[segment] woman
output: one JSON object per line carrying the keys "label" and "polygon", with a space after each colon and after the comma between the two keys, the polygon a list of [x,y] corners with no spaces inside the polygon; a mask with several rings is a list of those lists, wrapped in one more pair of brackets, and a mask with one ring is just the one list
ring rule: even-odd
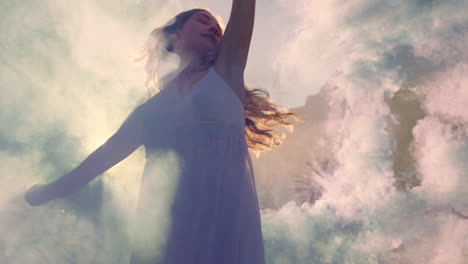
{"label": "woman", "polygon": [[[246,89],[243,77],[253,28],[255,0],[233,0],[231,14],[224,35],[215,17],[206,9],[193,9],[181,13],[162,27],[153,30],[143,50],[149,80],[153,80],[159,92],[132,112],[114,135],[82,162],[77,168],[50,184],[35,186],[26,193],[26,199],[30,205],[40,205],[52,199],[66,196],[80,189],[93,179],[122,160],[144,144],[146,153],[146,163],[139,196],[132,263],[191,263],[260,264],[265,262],[259,210],[251,162],[248,149],[256,151],[270,149],[281,142],[278,134],[267,128],[276,125],[290,125],[284,119],[289,116],[297,117],[292,113],[281,111],[257,90]],[[174,73],[160,84],[156,75],[159,61],[171,52],[180,58],[179,66]]]}

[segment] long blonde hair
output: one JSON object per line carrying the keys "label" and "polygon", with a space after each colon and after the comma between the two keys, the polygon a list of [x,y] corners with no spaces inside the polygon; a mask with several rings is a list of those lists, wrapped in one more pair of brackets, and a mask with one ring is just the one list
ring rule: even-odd
{"label": "long blonde hair", "polygon": [[[274,104],[269,100],[269,93],[261,89],[250,89],[245,86],[245,92],[246,98],[244,106],[246,112],[245,127],[245,135],[247,144],[249,148],[258,155],[262,151],[270,150],[275,146],[280,144],[284,138],[284,132],[280,135],[271,127],[280,126],[285,127],[292,132],[292,123],[285,121],[289,116],[299,123],[303,121],[295,114],[289,111],[284,107]],[[159,77],[157,73],[160,60],[165,57],[174,50],[174,40],[171,35],[175,33],[182,28],[186,21],[195,13],[201,11],[209,11],[205,9],[196,8],[187,11],[181,12],[163,26],[156,28],[151,32],[147,41],[143,47],[139,50],[140,56],[134,60],[137,61],[145,59],[145,64],[146,80],[145,84],[148,92],[148,96],[151,97],[160,92],[163,88],[159,81]]]}

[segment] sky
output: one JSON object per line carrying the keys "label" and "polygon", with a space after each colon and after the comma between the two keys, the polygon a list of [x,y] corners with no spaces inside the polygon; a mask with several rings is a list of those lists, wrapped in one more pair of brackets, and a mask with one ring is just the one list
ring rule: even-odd
{"label": "sky", "polygon": [[[468,101],[468,2],[461,0],[430,1],[370,0],[257,0],[255,25],[245,76],[248,87],[267,89],[273,102],[291,108],[302,107],[309,96],[319,96],[327,105],[326,119],[312,129],[316,136],[304,139],[304,150],[313,168],[308,177],[322,187],[321,196],[312,203],[299,203],[292,198],[284,197],[275,208],[262,207],[262,227],[268,264],[324,263],[395,263],[464,264],[468,258],[468,115],[466,109]],[[104,142],[119,126],[131,110],[144,100],[146,94],[143,69],[131,60],[137,48],[141,47],[152,29],[163,24],[178,12],[195,7],[207,7],[227,24],[231,2],[215,0],[133,1],[88,0],[68,2],[62,0],[26,1],[3,0],[0,4],[0,123],[0,182],[3,189],[0,198],[0,259],[2,263],[101,263],[126,263],[128,259],[128,223],[134,207],[144,163],[144,152],[141,148],[77,194],[37,208],[30,208],[23,200],[24,191],[33,184],[51,181],[70,170]],[[332,165],[324,166],[324,148]],[[259,194],[265,193],[267,185],[258,184]],[[276,191],[281,188],[280,182],[272,181]],[[265,204],[266,196],[259,195],[260,203]]]}

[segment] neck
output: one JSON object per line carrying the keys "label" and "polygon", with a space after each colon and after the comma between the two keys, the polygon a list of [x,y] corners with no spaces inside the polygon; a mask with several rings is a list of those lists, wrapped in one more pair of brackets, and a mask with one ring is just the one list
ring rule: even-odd
{"label": "neck", "polygon": [[180,62],[178,68],[175,72],[185,75],[190,75],[198,73],[206,70],[213,65],[216,59],[216,51],[210,50],[201,55],[196,53],[184,54],[180,56]]}

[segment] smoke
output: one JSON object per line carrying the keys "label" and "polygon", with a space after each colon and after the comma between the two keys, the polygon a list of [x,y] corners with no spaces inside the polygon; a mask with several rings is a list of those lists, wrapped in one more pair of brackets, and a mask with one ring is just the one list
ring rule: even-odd
{"label": "smoke", "polygon": [[[309,255],[302,255],[298,252],[286,256],[282,250],[270,257],[271,262],[292,263],[465,263],[468,255],[468,246],[466,242],[467,196],[466,189],[466,110],[466,48],[466,3],[461,1],[326,1],[297,1],[293,4],[283,1],[283,7],[301,19],[297,26],[295,35],[286,42],[275,63],[275,69],[279,71],[281,101],[295,105],[303,99],[298,94],[310,94],[328,102],[327,119],[314,127],[326,127],[319,137],[312,138],[333,153],[331,158],[326,154],[320,154],[321,147],[310,148],[312,169],[309,177],[320,184],[321,189],[311,188],[309,192],[321,194],[311,203],[287,203],[275,212],[264,212],[264,222],[287,231],[278,233],[274,228],[265,227],[267,241],[288,240],[292,246],[289,252],[305,247]],[[351,235],[334,226],[332,233],[340,238],[311,232],[320,222],[321,217],[330,215],[329,225],[358,223]],[[335,165],[320,171],[324,160]],[[455,231],[458,243],[448,241]],[[306,237],[299,243],[295,231]]]}
{"label": "smoke", "polygon": [[[381,1],[358,0],[308,1],[258,0],[256,22],[246,75],[247,85],[269,90],[274,102],[290,107],[302,106],[309,95],[328,106],[323,113],[304,113],[317,123],[304,128],[304,137],[290,135],[285,141],[303,140],[295,148],[273,150],[274,154],[253,161],[259,169],[256,177],[260,203],[266,205],[273,196],[274,205],[262,207],[262,226],[268,263],[465,263],[468,258],[468,193],[467,90],[468,54],[466,49],[468,25],[468,6],[466,1]],[[23,199],[24,191],[33,184],[51,181],[72,169],[111,135],[135,106],[145,98],[143,70],[132,64],[130,60],[155,26],[161,25],[178,12],[196,6],[208,7],[227,21],[230,5],[219,1],[82,1],[71,4],[63,1],[6,1],[1,3],[0,99],[0,170],[3,189],[0,200],[0,259],[2,263],[129,263],[131,227],[144,161],[142,148],[76,194],[38,208],[28,208]],[[307,160],[312,201],[297,201],[284,185],[292,176],[288,166],[306,166],[299,158]],[[165,228],[162,222],[151,231],[164,233]],[[282,172],[281,178],[270,178],[275,172]],[[297,162],[283,162],[293,156]]]}
{"label": "smoke", "polygon": [[2,240],[0,244],[0,258],[2,263],[127,263],[129,258],[129,235],[130,221],[134,210],[143,167],[143,154],[142,150],[107,172],[78,193],[69,198],[52,202],[40,208],[31,208],[24,203],[24,193],[32,184],[49,182],[71,170],[115,132],[126,116],[147,95],[142,87],[143,71],[131,63],[132,55],[144,42],[151,28],[169,18],[171,12],[166,16],[155,16],[147,7],[162,13],[174,7],[163,3],[148,3],[144,6],[133,3],[107,4],[84,1],[71,4],[61,1],[31,2],[3,1],[1,5],[2,21],[0,28],[2,35],[2,49],[0,66],[2,94],[0,101],[2,127],[0,131],[2,186],[0,221]]}

